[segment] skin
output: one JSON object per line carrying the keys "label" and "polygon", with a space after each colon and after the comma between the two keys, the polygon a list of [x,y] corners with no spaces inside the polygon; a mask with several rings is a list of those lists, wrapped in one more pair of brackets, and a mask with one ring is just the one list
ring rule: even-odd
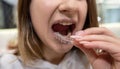
{"label": "skin", "polygon": [[[75,45],[85,53],[93,67],[93,69],[119,69],[120,67],[120,39],[113,34],[112,32],[105,28],[98,28],[94,27],[96,28],[91,28],[81,31],[77,32],[75,36],[74,34],[74,37],[76,36],[78,37],[79,35],[79,38],[74,38],[74,42],[72,43]],[[104,53],[98,54],[94,51],[92,50],[95,49],[101,49],[105,51]]]}
{"label": "skin", "polygon": [[76,23],[76,27],[73,32],[72,34],[73,34],[77,31],[82,29],[85,22],[87,11],[87,4],[86,0],[51,0],[53,1],[45,0],[32,0],[30,7],[30,13],[33,25],[34,28],[38,36],[41,40],[43,43],[42,48],[43,46],[44,55],[43,55],[47,61],[52,62],[50,63],[58,64],[62,59],[66,53],[70,51],[73,46],[74,45],[63,44],[61,43],[54,37],[55,35],[51,28],[52,26],[55,22],[55,21],[60,20],[74,20]]}
{"label": "skin", "polygon": [[[54,23],[56,20],[60,20],[64,19],[68,20],[68,19],[76,21],[76,27],[73,33],[77,32],[76,34],[72,36],[80,36],[76,38],[72,38],[74,39],[73,44],[77,47],[84,52],[87,57],[92,65],[93,69],[119,69],[120,67],[120,39],[117,37],[111,32],[105,28],[91,28],[84,30],[81,32],[79,30],[81,30],[84,24],[86,16],[87,11],[87,7],[86,0],[51,0],[53,1],[45,0],[32,0],[30,7],[30,12],[33,25],[34,28],[37,34],[43,43],[44,56],[46,59],[47,60],[55,64],[59,64],[59,63],[62,59],[64,57],[65,53],[69,52],[73,45],[68,45],[59,43],[55,38],[52,30],[51,27]],[[92,49],[97,49],[95,48],[104,50],[107,53],[102,54],[98,54]]]}

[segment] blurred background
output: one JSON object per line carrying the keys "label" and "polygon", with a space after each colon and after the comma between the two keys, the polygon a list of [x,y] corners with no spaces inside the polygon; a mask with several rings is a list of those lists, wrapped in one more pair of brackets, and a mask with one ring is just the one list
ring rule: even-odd
{"label": "blurred background", "polygon": [[0,0],[0,28],[2,29],[11,28],[15,28],[16,26],[16,24],[15,24],[17,20],[16,21],[17,17],[16,19],[17,15],[16,12],[17,8],[16,10],[17,6],[17,0]]}
{"label": "blurred background", "polygon": [[[17,20],[17,0],[0,0],[0,49],[1,47],[4,48],[9,44],[8,42],[16,38],[17,38],[17,32],[16,28]],[[112,31],[118,36],[120,36],[120,0],[95,0],[97,1],[96,5],[97,4],[98,17],[98,21],[99,21],[101,27],[106,27]]]}

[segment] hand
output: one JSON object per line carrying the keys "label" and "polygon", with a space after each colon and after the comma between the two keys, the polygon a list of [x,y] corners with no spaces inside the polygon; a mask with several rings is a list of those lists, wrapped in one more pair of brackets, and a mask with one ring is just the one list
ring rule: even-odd
{"label": "hand", "polygon": [[[83,31],[80,31],[75,34],[76,35],[74,35],[70,37],[74,39],[73,44],[84,52],[91,64],[93,68],[94,69],[120,69],[120,39],[113,34],[112,32],[105,28],[100,28],[94,27],[96,28],[90,28]],[[101,49],[105,51],[106,53],[101,54],[97,54],[95,51],[95,49]]]}

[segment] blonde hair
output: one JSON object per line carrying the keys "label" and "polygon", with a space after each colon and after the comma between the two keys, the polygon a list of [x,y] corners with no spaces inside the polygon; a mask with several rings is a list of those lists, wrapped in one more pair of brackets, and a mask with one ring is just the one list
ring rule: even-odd
{"label": "blonde hair", "polygon": [[[32,26],[30,14],[30,12],[29,12],[31,0],[19,0],[18,5],[18,46],[19,52],[21,56],[21,58],[22,58],[24,62],[31,61],[37,59],[44,59],[42,52],[43,52],[42,49],[42,45],[41,47],[42,43],[41,41],[35,32]],[[97,27],[98,25],[97,17],[96,6],[96,1],[94,0],[87,0],[88,6],[88,11],[86,21],[83,29],[84,29],[91,27]]]}

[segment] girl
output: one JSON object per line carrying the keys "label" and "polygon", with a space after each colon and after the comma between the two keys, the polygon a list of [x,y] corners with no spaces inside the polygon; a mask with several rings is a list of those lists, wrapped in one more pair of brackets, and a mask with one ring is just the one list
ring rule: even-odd
{"label": "girl", "polygon": [[[105,28],[98,28],[98,26],[96,10],[95,0],[43,0],[19,0],[18,9],[18,15],[19,19],[18,28],[19,35],[18,36],[18,50],[20,55],[19,56],[15,56],[10,54],[3,55],[1,59],[1,69],[91,69],[89,68],[98,69],[118,69],[120,66],[120,45],[119,38],[115,37],[110,31]],[[100,49],[100,52],[96,53],[96,49]],[[101,52],[101,50],[105,51],[106,52]],[[8,56],[12,58],[7,58]]]}

